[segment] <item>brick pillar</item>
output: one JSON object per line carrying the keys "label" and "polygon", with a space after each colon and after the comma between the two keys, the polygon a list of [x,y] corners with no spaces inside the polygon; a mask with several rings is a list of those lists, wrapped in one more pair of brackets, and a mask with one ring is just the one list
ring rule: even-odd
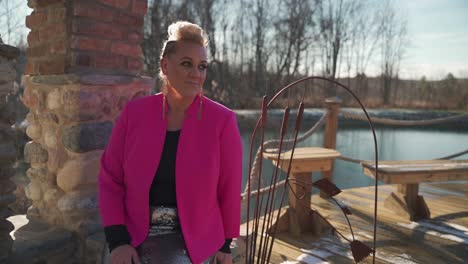
{"label": "brick pillar", "polygon": [[26,190],[27,195],[33,202],[27,213],[28,219],[36,219],[49,224],[62,226],[72,231],[78,231],[86,235],[100,229],[100,224],[97,205],[97,176],[99,168],[99,159],[106,144],[116,118],[128,100],[147,95],[153,85],[153,79],[139,76],[143,67],[140,43],[142,39],[143,18],[147,8],[147,0],[99,0],[93,1],[37,0],[28,2],[33,11],[26,19],[26,24],[31,30],[28,36],[29,47],[27,51],[28,61],[23,79],[25,87],[23,101],[29,109],[27,134],[32,140],[25,146],[25,159],[32,165],[27,174],[31,181]]}
{"label": "brick pillar", "polygon": [[11,210],[7,207],[16,200],[14,195],[15,185],[10,179],[13,175],[13,170],[12,166],[16,156],[16,151],[14,139],[14,133],[11,126],[15,121],[15,116],[8,104],[8,98],[12,91],[16,77],[15,59],[19,54],[18,48],[3,44],[0,37],[0,264],[4,261],[10,253],[13,242],[9,234],[13,229],[13,225],[5,219],[11,215]]}

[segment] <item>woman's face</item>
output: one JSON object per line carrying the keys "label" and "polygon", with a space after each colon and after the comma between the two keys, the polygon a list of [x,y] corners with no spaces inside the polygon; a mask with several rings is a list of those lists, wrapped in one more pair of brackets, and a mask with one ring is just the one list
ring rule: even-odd
{"label": "woman's face", "polygon": [[206,48],[196,43],[187,41],[182,41],[177,43],[176,52],[164,57],[161,62],[161,67],[163,72],[166,77],[169,90],[172,87],[174,91],[180,96],[187,97],[192,97],[198,94],[202,87],[206,77],[207,67],[208,65]]}

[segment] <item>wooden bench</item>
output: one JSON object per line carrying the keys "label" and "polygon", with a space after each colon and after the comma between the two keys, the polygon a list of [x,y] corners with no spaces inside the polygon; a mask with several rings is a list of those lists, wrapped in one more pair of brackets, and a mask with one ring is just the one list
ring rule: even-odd
{"label": "wooden bench", "polygon": [[[393,192],[384,202],[384,206],[393,210],[398,214],[410,220],[415,221],[422,219],[430,218],[430,211],[423,197],[418,194],[419,188],[419,184],[423,182],[430,182],[464,180],[468,180],[468,160],[416,160],[410,161],[407,160],[403,161],[383,161],[379,162],[379,180],[387,184],[396,184],[396,192]],[[364,162],[360,164],[363,166],[364,174],[375,178],[375,166],[374,162]]]}
{"label": "wooden bench", "polygon": [[[295,149],[291,164],[290,178],[292,183],[299,182],[301,186],[294,184],[290,184],[293,191],[304,198],[299,199],[289,190],[289,207],[286,212],[282,213],[278,223],[274,223],[278,226],[277,232],[287,231],[296,236],[300,236],[303,232],[311,231],[316,234],[320,234],[322,230],[326,225],[316,211],[311,209],[312,181],[312,172],[320,172],[332,170],[334,160],[341,155],[337,150],[318,147],[303,147]],[[278,154],[276,149],[268,149],[263,153],[264,158],[271,160],[274,166],[278,166],[282,170],[287,173],[291,158],[291,151],[283,152],[278,159]]]}

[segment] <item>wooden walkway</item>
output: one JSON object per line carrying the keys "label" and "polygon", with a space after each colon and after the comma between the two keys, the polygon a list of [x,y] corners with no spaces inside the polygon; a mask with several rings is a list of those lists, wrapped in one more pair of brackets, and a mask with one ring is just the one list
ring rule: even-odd
{"label": "wooden walkway", "polygon": [[[377,241],[377,254],[376,263],[468,263],[468,180],[459,182],[435,183],[425,183],[420,185],[420,192],[425,198],[428,206],[431,210],[431,218],[417,222],[412,222],[396,215],[395,213],[383,207],[383,200],[394,190],[392,185],[379,186],[379,215]],[[284,233],[278,234],[273,251],[271,263],[354,263],[348,243],[337,235],[333,235],[328,232],[319,239],[307,233],[298,238],[293,237],[290,233]],[[345,190],[335,197],[348,206],[353,214],[350,219],[356,238],[372,247],[373,215],[373,187],[365,187]],[[335,204],[314,195],[312,199],[312,208],[316,209],[324,216],[343,234],[350,238],[352,237],[344,217]],[[360,263],[372,263],[372,256],[370,256]]]}

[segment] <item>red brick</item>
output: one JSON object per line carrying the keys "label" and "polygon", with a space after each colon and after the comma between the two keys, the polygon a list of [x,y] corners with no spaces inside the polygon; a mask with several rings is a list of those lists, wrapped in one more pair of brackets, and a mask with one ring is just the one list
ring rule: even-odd
{"label": "red brick", "polygon": [[88,54],[83,52],[76,52],[76,50],[73,54],[72,59],[72,66],[90,66],[92,65],[91,60],[91,55]]}
{"label": "red brick", "polygon": [[39,35],[40,39],[44,41],[47,40],[51,40],[57,38],[63,38],[67,35],[67,31],[66,24],[64,23],[58,23],[50,25],[48,27],[44,28],[39,31]]}
{"label": "red brick", "polygon": [[133,44],[140,44],[142,40],[142,34],[135,32],[130,32],[127,37],[128,41]]}
{"label": "red brick", "polygon": [[148,1],[146,0],[132,0],[132,8],[131,10],[132,12],[143,16],[144,15],[145,15],[147,11],[147,7]]}
{"label": "red brick", "polygon": [[123,69],[125,66],[125,58],[121,56],[117,56],[112,54],[95,54],[93,57],[94,62],[94,66],[97,68],[104,68],[119,69]]}
{"label": "red brick", "polygon": [[62,2],[64,0],[37,0],[36,3],[37,1],[37,6],[42,7],[48,6],[56,3]]}
{"label": "red brick", "polygon": [[49,48],[50,54],[65,54],[67,49],[67,42],[64,40],[59,40],[57,41],[49,44],[50,50]]}
{"label": "red brick", "polygon": [[126,39],[126,30],[123,29],[112,24],[104,23],[95,21],[91,21],[82,19],[77,19],[73,21],[73,32],[75,33],[88,35],[93,36],[98,36],[102,38],[114,40],[122,40]]}
{"label": "red brick", "polygon": [[26,53],[28,57],[36,57],[34,58],[42,57],[48,55],[48,48],[46,44],[41,44],[41,45],[27,48]]}
{"label": "red brick", "polygon": [[66,65],[65,61],[65,57],[58,57],[51,60],[46,61],[42,61],[37,64],[39,64],[39,68],[38,70],[40,75],[51,74],[60,74],[65,73],[65,69]]}
{"label": "red brick", "polygon": [[114,18],[114,13],[115,13],[111,8],[105,7],[100,6],[94,3],[79,1],[75,1],[75,4],[73,13],[75,16],[79,16],[91,18],[102,21],[107,22],[112,22]]}
{"label": "red brick", "polygon": [[141,58],[128,58],[127,69],[132,70],[136,70],[138,71],[143,69],[143,63]]}
{"label": "red brick", "polygon": [[125,42],[113,42],[111,48],[111,53],[134,57],[140,57],[142,54],[141,47],[138,45],[133,44],[129,44]]}
{"label": "red brick", "polygon": [[108,51],[109,49],[109,45],[110,41],[108,40],[104,40],[88,37],[77,36],[73,36],[71,42],[71,48],[76,49],[84,50],[99,51]]}
{"label": "red brick", "polygon": [[38,28],[44,25],[47,20],[47,14],[44,12],[39,12],[35,11],[30,15],[26,17],[26,27],[31,28],[29,29]]}
{"label": "red brick", "polygon": [[39,43],[40,41],[39,32],[33,30],[28,33],[27,39],[29,46],[30,47]]}
{"label": "red brick", "polygon": [[122,13],[117,16],[115,16],[114,21],[115,22],[119,24],[133,27],[138,29],[142,28],[144,23],[144,19],[143,16],[130,16]]}
{"label": "red brick", "polygon": [[100,0],[98,1],[106,5],[114,7],[121,9],[127,9],[129,6],[130,0]]}
{"label": "red brick", "polygon": [[27,75],[35,75],[35,64],[33,62],[29,61],[28,61],[25,67],[25,71],[24,74]]}
{"label": "red brick", "polygon": [[61,8],[57,8],[49,9],[48,23],[50,24],[57,23],[64,23],[66,18],[67,12],[66,8],[64,7],[59,7]]}

